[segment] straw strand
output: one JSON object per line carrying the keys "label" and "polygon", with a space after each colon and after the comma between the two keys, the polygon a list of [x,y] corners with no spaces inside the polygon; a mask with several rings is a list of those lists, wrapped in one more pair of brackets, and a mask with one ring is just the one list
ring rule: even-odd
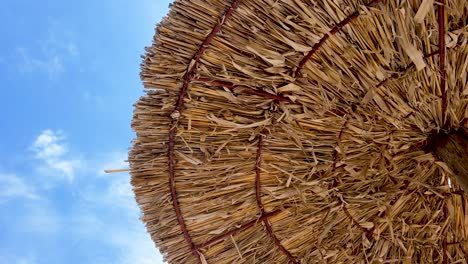
{"label": "straw strand", "polygon": [[[439,47],[440,81],[440,87],[442,95],[442,123],[444,127],[448,124],[446,116],[447,108],[447,94],[446,87],[445,56],[445,0],[439,0],[438,11],[438,19]],[[447,247],[447,235],[445,231],[442,242],[443,258],[443,264],[448,264]],[[447,211],[446,198],[444,199],[443,214],[443,220],[447,219]]]}
{"label": "straw strand", "polygon": [[[447,264],[448,263],[447,248],[447,235],[445,231],[444,233],[444,237],[442,241],[443,259],[443,264]],[[447,198],[444,199],[443,214],[443,216],[444,222],[446,218],[447,220],[447,209],[446,200]]]}
{"label": "straw strand", "polygon": [[446,116],[447,108],[447,99],[446,82],[445,59],[445,0],[439,0],[438,11],[438,15],[439,37],[439,52],[440,74],[440,86],[442,97],[442,119],[444,128],[447,124]]}
{"label": "straw strand", "polygon": [[255,170],[256,174],[255,182],[256,194],[256,201],[259,209],[262,215],[266,214],[265,213],[263,204],[261,200],[261,160],[263,144],[263,136],[261,133],[258,137],[257,149],[256,158]]}

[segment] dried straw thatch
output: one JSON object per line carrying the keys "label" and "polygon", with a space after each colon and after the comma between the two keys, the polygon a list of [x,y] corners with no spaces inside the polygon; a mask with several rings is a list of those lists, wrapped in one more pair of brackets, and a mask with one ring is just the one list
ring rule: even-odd
{"label": "dried straw thatch", "polygon": [[136,103],[132,125],[137,134],[129,156],[133,186],[147,229],[169,263],[465,263],[468,252],[468,217],[466,199],[449,167],[424,147],[431,144],[432,135],[442,131],[462,130],[468,117],[468,25],[468,0],[318,0],[176,0],[169,15],[158,26],[153,46],[147,48],[141,75],[147,94]]}

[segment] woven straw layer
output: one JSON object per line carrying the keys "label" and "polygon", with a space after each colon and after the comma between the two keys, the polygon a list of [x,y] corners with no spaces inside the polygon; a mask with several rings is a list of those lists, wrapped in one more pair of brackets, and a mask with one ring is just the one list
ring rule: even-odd
{"label": "woven straw layer", "polygon": [[400,1],[308,0],[249,0],[228,2],[219,0],[176,0],[167,18],[158,25],[153,45],[147,48],[141,75],[147,94],[136,103],[132,127],[138,133],[129,155],[133,187],[148,231],[168,263],[463,263],[468,250],[468,220],[466,198],[444,163],[422,150],[432,133],[443,130],[463,129],[468,116],[468,44],[468,0],[450,0],[440,3],[429,0]]}

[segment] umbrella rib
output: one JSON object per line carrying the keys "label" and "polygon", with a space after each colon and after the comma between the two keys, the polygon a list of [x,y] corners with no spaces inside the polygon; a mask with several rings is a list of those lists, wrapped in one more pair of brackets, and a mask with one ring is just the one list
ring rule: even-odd
{"label": "umbrella rib", "polygon": [[[399,77],[403,74],[405,73],[415,66],[414,63],[412,63],[402,70],[402,71],[394,73],[387,78],[378,83],[375,88],[378,89],[385,84],[390,81]],[[343,133],[350,119],[350,118],[349,114],[346,114],[346,119],[344,123],[341,128],[337,138],[337,145],[335,146],[338,146],[339,142],[341,139]],[[333,156],[333,160],[332,171],[336,170],[336,166],[338,155],[338,153],[336,149],[334,149]],[[441,50],[437,50],[428,54],[423,57],[426,59],[439,55],[440,51]],[[411,112],[408,116],[412,114]]]}
{"label": "umbrella rib", "polygon": [[[266,215],[263,204],[261,200],[261,163],[263,143],[263,139],[264,135],[260,134],[258,137],[257,151],[256,158],[256,163],[255,167],[256,175],[255,183],[256,193],[256,198],[257,204],[262,216]],[[276,246],[283,254],[287,256],[292,263],[299,263],[293,255],[282,245],[280,241],[275,234],[270,223],[267,218],[263,218],[264,223],[268,234],[274,242]]]}
{"label": "umbrella rib", "polygon": [[372,237],[372,234],[374,230],[374,227],[367,229],[365,228],[354,218],[346,207],[344,203],[340,201],[342,203],[342,207],[345,214],[350,220],[354,226],[355,225],[358,228],[364,233],[366,234],[366,238],[369,239]]}
{"label": "umbrella rib", "polygon": [[[360,11],[355,11],[347,17],[334,26],[332,29],[321,38],[320,41],[313,45],[312,48],[306,56],[300,61],[298,66],[294,74],[297,77],[304,66],[312,57],[325,43],[330,37],[331,36],[335,34],[342,29],[342,28],[361,15],[362,14],[358,12]],[[380,2],[384,0],[372,0],[372,1],[364,5],[367,7],[371,7],[375,4]]]}
{"label": "umbrella rib", "polygon": [[275,210],[275,211],[265,214],[260,217],[240,226],[240,227],[234,229],[218,235],[206,241],[198,246],[199,249],[205,248],[225,238],[239,233],[243,231],[252,227],[259,222],[270,217],[274,216],[282,212],[282,210]]}
{"label": "umbrella rib", "polygon": [[341,128],[339,133],[337,137],[337,143],[333,153],[333,163],[332,170],[333,172],[336,168],[336,165],[338,156],[338,152],[336,149],[338,146],[339,148],[339,143],[341,140],[342,135],[345,129],[349,122],[350,118],[349,114],[347,114],[346,117],[346,119]]}
{"label": "umbrella rib", "polygon": [[[399,72],[394,73],[387,78],[383,80],[377,84],[376,88],[380,88],[383,85],[389,81],[393,79],[397,79],[399,77],[404,74],[415,66],[415,64],[414,63],[410,63],[408,66]],[[436,51],[430,53],[424,56],[424,59],[426,59],[439,55],[440,50],[436,50]]]}
{"label": "umbrella rib", "polygon": [[188,230],[183,216],[181,212],[180,206],[177,195],[175,176],[175,152],[174,154],[175,137],[177,130],[178,121],[184,104],[184,99],[187,93],[188,87],[190,83],[193,79],[195,74],[194,72],[200,61],[201,57],[211,42],[221,29],[226,22],[232,15],[235,9],[238,7],[242,0],[234,0],[226,11],[217,25],[212,30],[203,42],[189,64],[183,78],[183,83],[173,112],[171,116],[172,119],[168,137],[168,154],[169,180],[169,184],[173,205],[177,218],[178,223],[184,236],[185,241],[189,244],[192,253],[201,263],[200,254],[197,248],[193,242]]}

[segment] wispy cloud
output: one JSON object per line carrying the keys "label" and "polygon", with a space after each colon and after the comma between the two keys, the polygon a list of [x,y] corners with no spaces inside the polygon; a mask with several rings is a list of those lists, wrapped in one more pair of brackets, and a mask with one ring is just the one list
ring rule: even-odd
{"label": "wispy cloud", "polygon": [[0,256],[0,263],[4,263],[23,264],[34,264],[38,263],[34,257],[18,256]]}
{"label": "wispy cloud", "polygon": [[83,90],[81,94],[81,96],[85,103],[87,103],[97,107],[104,107],[105,105],[103,97],[89,91]]}
{"label": "wispy cloud", "polygon": [[34,202],[19,205],[18,208],[20,212],[18,213],[15,225],[19,229],[19,233],[23,232],[28,234],[32,234],[40,236],[55,236],[60,235],[60,232],[63,232],[64,226],[62,223],[66,222],[61,214],[50,201],[45,198],[45,199],[33,201]]}
{"label": "wispy cloud", "polygon": [[67,146],[64,142],[64,138],[62,134],[49,129],[43,131],[35,140],[32,145],[32,149],[35,153],[35,158],[43,162],[38,168],[38,170],[45,174],[62,178],[66,178],[70,181],[73,181],[75,174],[75,170],[83,163],[79,160],[65,158],[68,151]]}
{"label": "wispy cloud", "polygon": [[[42,187],[40,182],[30,177],[31,185],[20,176],[0,174],[0,200],[11,199],[0,205],[4,208],[12,208],[15,212],[13,222],[13,216],[3,219],[10,223],[11,236],[65,242],[69,245],[63,248],[64,252],[69,252],[75,250],[86,250],[90,247],[105,247],[106,251],[98,252],[99,263],[134,264],[162,264],[162,257],[139,219],[140,211],[135,201],[128,173],[102,174],[104,169],[128,168],[126,151],[119,151],[104,153],[92,158],[88,157],[78,160],[69,149],[73,149],[67,142],[63,132],[48,129],[41,132],[31,143],[30,149],[34,154],[34,158],[40,162],[39,171],[63,179],[74,180],[70,185],[58,187],[55,183],[47,190]],[[2,259],[2,252],[0,248],[0,263],[35,264],[36,259],[25,257],[11,257]],[[11,198],[20,197],[28,201],[16,201]],[[54,199],[55,195],[60,195],[60,202]],[[82,261],[86,259],[86,253],[82,258],[76,261]],[[79,167],[81,162],[87,166]]]}
{"label": "wispy cloud", "polygon": [[101,160],[96,163],[98,169],[94,172],[99,176],[94,180],[105,184],[99,186],[95,184],[81,193],[82,201],[82,207],[92,208],[86,213],[81,214],[86,221],[81,221],[82,224],[86,223],[92,226],[81,225],[82,233],[86,233],[90,229],[108,221],[107,217],[116,213],[120,216],[118,220],[112,222],[112,224],[106,224],[106,228],[99,228],[104,233],[100,236],[105,238],[107,243],[118,250],[119,254],[114,262],[118,264],[131,264],[135,263],[144,264],[162,264],[162,257],[139,218],[140,214],[140,210],[136,203],[130,180],[130,176],[127,172],[121,173],[106,174],[102,172],[106,169],[113,169],[128,168],[128,156],[126,151],[115,151],[103,155],[97,160]]}
{"label": "wispy cloud", "polygon": [[46,56],[42,58],[34,57],[27,49],[22,47],[18,47],[17,50],[19,64],[19,68],[20,72],[25,73],[30,73],[37,72],[46,73],[50,79],[55,79],[60,74],[64,72],[65,68],[63,64],[63,59],[58,55]]}
{"label": "wispy cloud", "polygon": [[35,264],[38,262],[34,259],[36,258],[26,257],[20,257],[16,258],[15,262],[12,263],[21,264]]}
{"label": "wispy cloud", "polygon": [[16,60],[18,63],[18,70],[22,73],[26,74],[33,73],[37,73],[46,74],[51,79],[56,79],[67,70],[67,64],[74,58],[76,58],[80,55],[78,45],[73,40],[72,35],[69,30],[64,29],[62,25],[53,19],[49,19],[49,26],[43,34],[42,38],[39,38],[34,44],[35,49],[30,49],[23,47],[27,45],[17,46],[15,62]]}
{"label": "wispy cloud", "polygon": [[[76,225],[76,231],[78,238],[80,235],[89,236],[90,230],[94,230],[92,235],[102,237],[102,242],[111,246],[117,250],[116,258],[113,263],[122,264],[131,264],[135,263],[144,264],[162,264],[162,257],[139,219],[140,211],[135,201],[128,173],[116,173],[98,177],[100,181],[104,180],[105,184],[96,188],[92,188],[82,193],[82,203],[80,207],[89,209],[85,212],[79,212],[80,225]],[[116,157],[114,165],[126,165],[121,159],[123,155],[118,155],[114,152],[111,156]],[[119,215],[119,219],[113,219],[110,223],[108,218],[116,213]]]}
{"label": "wispy cloud", "polygon": [[43,40],[40,41],[41,46],[43,54],[47,54],[50,55],[60,53],[66,56],[72,56],[76,57],[79,56],[79,50],[76,44],[72,39],[74,34],[70,30],[66,29],[57,21],[49,19],[49,26],[47,30],[47,37]]}
{"label": "wispy cloud", "polygon": [[138,218],[139,214],[139,210],[134,200],[133,193],[129,183],[119,180],[113,180],[109,185],[103,200],[99,201],[101,207],[112,208],[118,211],[121,217],[120,222],[113,225],[107,226],[105,237],[108,243],[117,249],[119,253],[117,256],[116,263],[121,264],[131,264],[135,263],[144,264],[162,264],[162,257],[142,224]]}
{"label": "wispy cloud", "polygon": [[137,228],[133,228],[125,230],[119,230],[111,234],[110,238],[112,242],[118,247],[122,249],[122,253],[118,260],[118,264],[131,264],[135,263],[144,264],[162,264],[162,257],[158,250],[150,239],[148,234],[145,234],[144,228],[141,227]]}
{"label": "wispy cloud", "polygon": [[24,180],[16,175],[10,174],[0,174],[0,203],[16,198],[34,199],[38,199],[40,197],[36,193],[33,187]]}

